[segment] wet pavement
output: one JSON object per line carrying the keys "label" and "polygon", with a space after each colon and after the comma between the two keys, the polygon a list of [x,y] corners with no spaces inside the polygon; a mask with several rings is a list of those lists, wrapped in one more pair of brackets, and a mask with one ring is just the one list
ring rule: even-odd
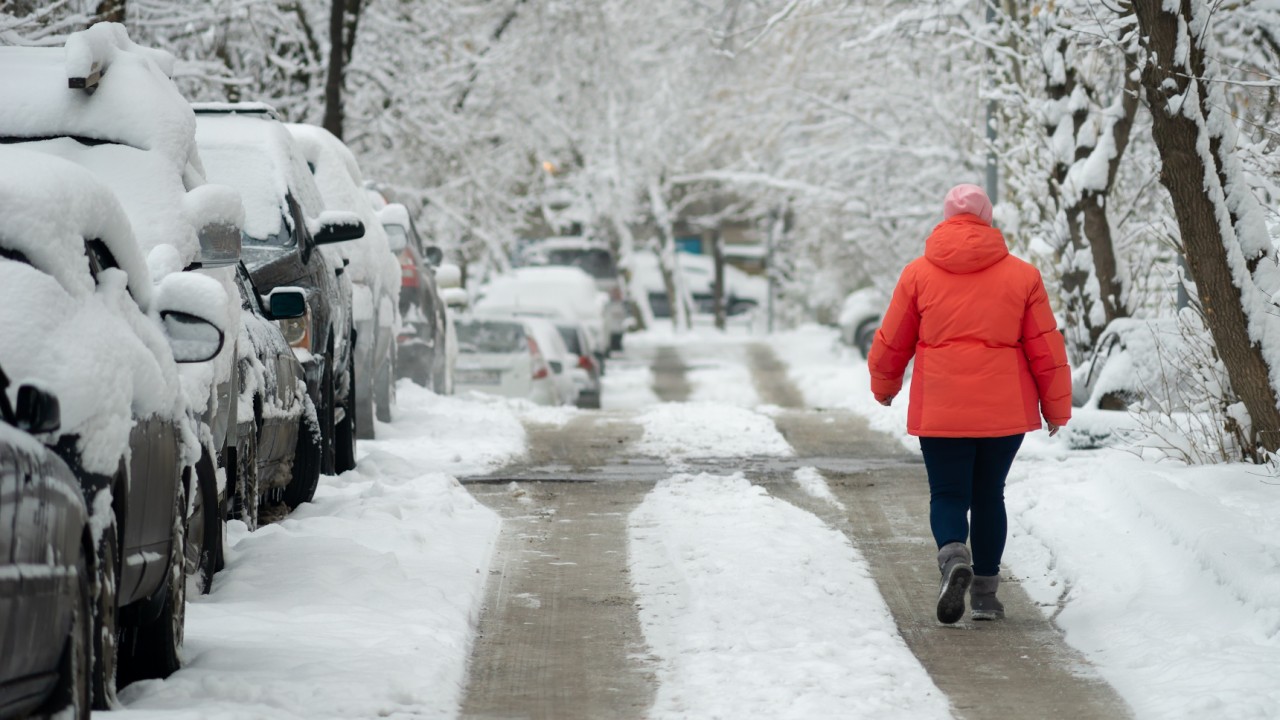
{"label": "wet pavement", "polygon": [[[644,718],[657,688],[639,625],[626,560],[627,517],[656,482],[674,473],[663,459],[636,454],[631,447],[644,433],[626,411],[582,412],[564,425],[527,424],[530,451],[524,460],[486,476],[465,479],[475,496],[504,517],[503,533],[491,575],[462,716],[471,718]],[[961,718],[1112,718],[1128,716],[1128,708],[1073,649],[1006,572],[1001,589],[1007,621],[940,625],[933,616],[938,577],[927,519],[928,495],[923,464],[894,438],[871,430],[863,419],[850,413],[804,409],[803,398],[768,345],[753,343],[740,353],[723,345],[667,347],[631,352],[631,361],[650,363],[654,394],[663,402],[685,402],[693,392],[686,371],[700,361],[734,355],[747,364],[761,405],[796,452],[795,457],[731,457],[682,461],[680,472],[741,472],[775,496],[813,513],[849,537],[866,558],[902,636]],[[843,509],[803,493],[791,477],[802,466],[820,470]]]}

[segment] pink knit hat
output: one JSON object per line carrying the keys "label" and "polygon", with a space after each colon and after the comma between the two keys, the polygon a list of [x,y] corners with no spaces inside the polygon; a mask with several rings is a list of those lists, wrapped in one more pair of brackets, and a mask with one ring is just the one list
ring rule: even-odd
{"label": "pink knit hat", "polygon": [[992,219],[992,204],[986,194],[980,187],[970,184],[961,184],[952,188],[947,194],[944,201],[944,219],[948,219],[956,215],[967,213],[975,215],[989,225]]}

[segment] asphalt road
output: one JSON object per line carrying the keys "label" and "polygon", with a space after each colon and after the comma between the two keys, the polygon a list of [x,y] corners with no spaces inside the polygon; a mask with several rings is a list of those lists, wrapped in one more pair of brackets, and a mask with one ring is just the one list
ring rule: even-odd
{"label": "asphalt road", "polygon": [[[463,718],[644,718],[654,696],[655,676],[638,621],[627,569],[627,517],[657,481],[670,474],[662,461],[629,451],[642,432],[626,412],[583,412],[564,426],[529,425],[530,451],[522,461],[486,477],[466,479],[474,496],[501,514],[505,521],[472,656]],[[755,343],[739,356],[748,366],[760,403],[783,408],[773,414],[776,426],[797,451],[794,458],[727,458],[705,461],[708,467],[739,469],[773,495],[808,510],[848,536],[865,556],[903,637],[961,718],[1115,718],[1129,715],[1126,706],[1073,650],[1007,572],[1000,591],[1009,618],[1003,622],[940,624],[933,618],[938,576],[927,522],[928,496],[922,463],[891,437],[874,432],[858,416],[807,409],[770,347]],[[723,359],[725,346],[661,348],[647,354],[632,353],[630,361],[651,363],[654,394],[663,402],[681,402],[691,395],[686,366],[699,360]],[[845,511],[811,498],[789,480],[795,467],[819,467]]]}

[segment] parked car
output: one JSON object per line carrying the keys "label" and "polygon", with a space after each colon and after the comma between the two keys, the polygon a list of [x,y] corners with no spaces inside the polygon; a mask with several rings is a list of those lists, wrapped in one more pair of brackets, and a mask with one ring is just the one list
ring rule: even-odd
{"label": "parked car", "polygon": [[569,351],[554,322],[540,317],[524,317],[524,321],[529,330],[530,337],[545,357],[555,385],[559,405],[575,405],[578,399],[579,389],[569,369],[577,366],[578,358]]}
{"label": "parked car", "polygon": [[391,203],[383,206],[377,213],[386,232],[391,251],[395,254],[401,269],[399,307],[403,325],[397,339],[397,377],[405,377],[440,394],[452,393],[452,379],[449,371],[445,304],[441,298],[435,275],[444,255],[438,247],[425,245],[405,205]]}
{"label": "parked car", "polygon": [[[320,473],[340,472],[354,468],[358,429],[355,408],[355,334],[352,322],[350,284],[341,258],[325,256],[319,246],[356,239],[364,228],[351,214],[326,213],[322,199],[304,159],[285,127],[254,104],[242,115],[234,104],[212,106],[196,105],[197,139],[209,178],[238,189],[245,207],[242,254],[256,290],[269,294],[279,288],[300,288],[306,297],[306,309],[302,317],[279,320],[284,335],[302,365],[309,398],[315,407],[320,434],[299,431],[296,451],[301,463],[295,466],[291,482],[284,489],[282,498],[291,508],[312,499]],[[318,442],[320,453],[320,468],[308,466]]]}
{"label": "parked car", "polygon": [[524,319],[512,317],[491,317],[477,316],[460,319],[457,324],[459,354],[454,387],[459,391],[472,390],[508,397],[525,398],[542,405],[558,405],[563,403],[547,357]]}
{"label": "parked car", "polygon": [[[111,189],[125,213],[152,280],[163,289],[170,276],[201,275],[221,288],[220,316],[207,315],[213,308],[200,293],[198,281],[168,283],[169,304],[191,302],[204,306],[202,312],[228,339],[213,358],[180,366],[181,388],[188,406],[201,419],[199,458],[193,461],[198,482],[191,489],[195,512],[185,533],[190,542],[186,561],[195,590],[207,592],[222,561],[223,524],[229,498],[215,468],[227,465],[235,444],[236,380],[235,364],[239,311],[225,299],[234,295],[234,267],[239,255],[240,199],[232,189],[205,183],[194,137],[194,115],[170,78],[175,58],[166,53],[132,44],[121,24],[103,23],[68,36],[65,47],[0,48],[0,136],[3,142],[80,165]],[[182,292],[197,293],[183,299]]]}
{"label": "parked car", "polygon": [[238,266],[237,283],[242,311],[240,347],[246,351],[239,359],[240,382],[238,442],[232,517],[244,521],[252,531],[258,526],[260,504],[264,500],[270,505],[283,503],[285,492],[295,479],[299,486],[314,487],[317,483],[321,463],[320,428],[314,410],[307,412],[309,402],[304,368],[276,323],[305,317],[307,307],[305,290],[293,287],[279,287],[271,293],[265,306],[244,263]]}
{"label": "parked car", "polygon": [[600,369],[599,351],[594,347],[590,338],[580,324],[557,324],[557,329],[571,355],[570,360],[577,359],[569,368],[569,373],[578,390],[577,407],[599,409],[601,405],[602,379]]}
{"label": "parked car", "polygon": [[577,322],[582,324],[599,348],[609,342],[605,314],[608,298],[597,290],[594,280],[585,272],[575,267],[520,267],[508,274],[494,278],[480,288],[474,305],[477,311],[489,314],[505,314]]}
{"label": "parked car", "polygon": [[[40,436],[76,474],[95,529],[93,686],[95,707],[112,705],[117,682],[167,675],[179,666],[190,557],[202,557],[219,528],[214,504],[187,502],[203,483],[216,481],[212,462],[197,438],[207,431],[190,405],[178,363],[202,364],[220,353],[226,332],[213,321],[226,316],[227,298],[216,280],[192,273],[171,273],[155,286],[120,200],[86,168],[54,155],[10,145],[0,151],[0,255],[0,362],[14,383],[36,385],[60,398],[60,426]],[[188,533],[189,526],[202,526],[208,534]]]}
{"label": "parked car", "polygon": [[374,438],[374,417],[384,422],[390,422],[394,398],[396,337],[401,325],[399,310],[400,268],[390,250],[386,234],[372,206],[356,158],[342,141],[323,128],[309,125],[288,124],[289,129],[314,175],[326,207],[332,210],[354,213],[364,225],[365,232],[358,242],[348,243],[331,249],[350,263],[347,269],[354,288],[352,307],[356,341],[355,349],[356,369],[355,401],[358,437]]}
{"label": "parked car", "polygon": [[874,286],[853,291],[847,296],[843,303],[838,319],[841,340],[844,344],[858,349],[864,359],[868,356],[875,332],[879,328],[882,314],[888,303],[884,293]]}
{"label": "parked car", "polygon": [[520,248],[513,264],[517,266],[568,266],[580,268],[592,277],[598,289],[606,294],[608,302],[605,312],[605,328],[601,337],[601,348],[607,352],[621,350],[629,314],[622,278],[612,251],[605,243],[592,241],[582,237],[556,237],[527,242]]}
{"label": "parked car", "polygon": [[[725,265],[724,270],[725,286],[723,300],[726,316],[736,323],[750,323],[757,308],[767,300],[767,281],[763,278],[750,275],[731,265]],[[675,255],[694,315],[713,316],[715,309],[714,284],[715,271],[713,257],[677,251]],[[639,252],[631,257],[632,285],[642,293],[654,318],[671,318],[672,310],[657,256],[651,252]]]}
{"label": "parked car", "polygon": [[80,483],[65,462],[39,442],[36,436],[57,431],[61,423],[57,397],[28,384],[19,387],[12,405],[8,393],[9,380],[0,367],[0,616],[6,625],[0,629],[0,717],[21,717],[31,713],[88,720],[92,701],[93,592],[98,560]]}

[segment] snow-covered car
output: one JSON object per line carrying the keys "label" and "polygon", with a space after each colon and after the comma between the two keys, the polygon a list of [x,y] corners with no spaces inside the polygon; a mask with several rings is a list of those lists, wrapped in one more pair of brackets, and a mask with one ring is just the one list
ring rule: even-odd
{"label": "snow-covered car", "polygon": [[531,329],[523,318],[478,316],[459,319],[456,325],[459,353],[455,375],[455,388],[458,392],[471,390],[508,397],[525,398],[542,405],[558,405],[562,403],[558,388],[546,355],[533,337]]}
{"label": "snow-covered car", "polygon": [[609,340],[605,315],[608,301],[607,296],[600,292],[591,276],[579,268],[555,266],[518,267],[510,273],[493,278],[479,289],[474,305],[476,311],[491,315],[502,314],[581,323],[598,347],[605,347]]}
{"label": "snow-covered car", "polygon": [[29,713],[88,720],[92,703],[91,653],[93,626],[92,604],[98,559],[93,552],[92,533],[80,483],[64,461],[39,442],[35,435],[57,431],[61,421],[57,398],[28,384],[17,388],[15,403],[9,401],[7,376],[0,367],[0,615],[9,626],[0,635],[0,714],[24,716]]}
{"label": "snow-covered car", "polygon": [[346,270],[354,287],[352,308],[356,340],[356,386],[355,399],[358,435],[362,438],[374,438],[374,417],[389,423],[394,402],[396,337],[401,324],[399,309],[400,267],[390,249],[385,231],[370,201],[358,163],[349,148],[339,139],[325,129],[310,125],[288,124],[289,129],[314,175],[326,207],[331,210],[354,213],[364,225],[365,233],[360,240],[324,249],[337,254],[350,263]]}
{"label": "snow-covered car", "polygon": [[606,243],[594,241],[581,237],[569,236],[541,239],[525,243],[516,254],[512,264],[519,266],[568,266],[580,268],[592,277],[598,289],[606,294],[608,303],[605,313],[605,330],[600,347],[607,352],[622,350],[628,315],[628,308],[622,279],[613,252]]}
{"label": "snow-covered car", "polygon": [[438,247],[425,245],[406,207],[398,202],[383,205],[378,212],[390,246],[401,268],[401,281],[399,305],[403,326],[397,338],[397,377],[405,377],[440,394],[450,394],[452,381],[449,373],[446,311],[436,283],[436,268],[441,263],[442,253]]}
{"label": "snow-covered car", "polygon": [[[175,59],[168,53],[138,46],[130,40],[122,24],[102,23],[68,36],[64,47],[0,47],[0,139],[5,143],[81,165],[109,188],[125,211],[152,281],[163,286],[174,275],[203,275],[221,287],[221,317],[208,316],[213,307],[202,310],[228,340],[211,360],[181,365],[179,375],[187,403],[203,421],[196,433],[204,456],[196,464],[197,486],[192,489],[195,506],[210,504],[218,510],[215,514],[195,513],[188,534],[208,540],[205,547],[186,559],[201,591],[208,591],[213,573],[222,566],[222,527],[229,498],[214,466],[230,467],[236,440],[236,344],[239,309],[225,299],[235,295],[234,266],[239,257],[239,225],[244,211],[234,190],[206,183],[195,141],[195,118],[171,78]],[[167,285],[175,303],[183,291],[196,292],[186,301],[201,303],[200,283],[177,280]]]}
{"label": "snow-covered car", "polygon": [[[279,321],[285,337],[302,364],[310,400],[314,408],[320,434],[300,431],[298,453],[304,463],[297,465],[282,498],[291,508],[313,497],[320,473],[342,472],[354,468],[356,435],[354,330],[351,309],[351,285],[341,258],[327,256],[318,250],[322,244],[347,242],[357,236],[350,214],[326,214],[320,193],[301,153],[284,125],[250,104],[248,113],[238,113],[238,105],[196,106],[197,139],[209,178],[238,189],[245,209],[242,254],[256,289],[268,295],[278,288],[299,288],[304,292],[307,305],[302,317]],[[315,450],[304,445],[319,443],[320,467],[307,465]]]}
{"label": "snow-covered car", "polygon": [[558,323],[556,326],[570,354],[569,374],[577,388],[577,407],[599,409],[601,405],[602,381],[600,351],[593,346],[591,338],[579,324],[568,324]]}
{"label": "snow-covered car", "polygon": [[242,310],[241,337],[239,417],[236,486],[233,490],[233,517],[246,523],[251,530],[257,527],[261,500],[273,505],[283,502],[288,487],[296,480],[299,486],[315,487],[320,468],[322,445],[314,440],[320,431],[308,393],[304,369],[277,323],[304,317],[307,309],[306,293],[302,288],[281,287],[271,292],[266,306],[243,262],[237,272],[237,285]]}
{"label": "snow-covered car", "polygon": [[853,291],[845,298],[837,321],[840,331],[841,342],[859,350],[864,359],[868,356],[875,332],[879,328],[882,314],[888,303],[884,293],[874,286]]}
{"label": "snow-covered car", "polygon": [[[731,265],[724,266],[724,304],[726,316],[735,322],[750,323],[755,310],[767,301],[767,281],[763,278],[750,275]],[[677,252],[675,256],[680,273],[681,286],[687,293],[695,315],[714,316],[714,283],[715,279],[714,260],[711,256]],[[632,285],[643,294],[654,318],[670,318],[673,313],[657,255],[651,252],[640,252],[631,257]]]}
{"label": "snow-covered car", "polygon": [[559,405],[576,405],[580,389],[571,372],[571,368],[576,367],[578,360],[577,356],[570,352],[553,321],[542,317],[523,317],[532,339],[545,358],[555,384]]}
{"label": "snow-covered car", "polygon": [[60,404],[60,427],[39,436],[74,470],[92,515],[98,575],[94,583],[94,703],[103,708],[114,702],[115,683],[166,675],[178,668],[190,558],[203,558],[220,539],[219,507],[213,502],[198,503],[190,496],[211,489],[215,471],[200,436],[207,431],[185,391],[179,363],[205,363],[222,350],[226,331],[209,318],[225,318],[227,299],[218,281],[192,273],[172,273],[155,286],[128,217],[117,197],[86,168],[53,155],[12,146],[0,146],[0,263],[0,362],[14,384],[31,384],[57,396]]}

